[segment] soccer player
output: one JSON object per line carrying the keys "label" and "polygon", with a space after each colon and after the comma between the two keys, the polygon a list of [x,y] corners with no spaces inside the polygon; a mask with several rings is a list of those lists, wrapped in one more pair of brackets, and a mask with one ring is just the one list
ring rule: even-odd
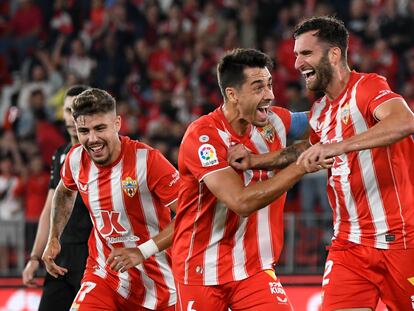
{"label": "soccer player", "polygon": [[[198,119],[189,126],[181,143],[178,162],[181,180],[172,254],[173,258],[173,269],[178,295],[177,310],[204,310],[227,311],[229,307],[234,310],[291,310],[291,306],[283,288],[272,269],[280,254],[283,243],[283,210],[286,191],[306,173],[304,166],[294,163],[276,174],[262,170],[235,171],[227,161],[227,149],[233,144],[244,144],[252,153],[262,153],[283,148],[286,144],[286,135],[291,131],[292,114],[285,109],[270,106],[274,99],[270,70],[272,63],[268,56],[254,49],[236,49],[223,57],[218,66],[218,81],[225,103],[213,112]],[[300,114],[301,121],[296,121],[307,127],[306,114]]]}
{"label": "soccer player", "polygon": [[[69,310],[73,300],[80,287],[80,283],[84,272],[88,250],[87,242],[91,231],[92,225],[88,211],[80,196],[77,195],[72,214],[64,231],[61,237],[62,251],[56,259],[56,263],[68,269],[68,273],[56,278],[47,273],[44,282],[42,295],[38,311],[55,310]],[[71,146],[79,143],[71,111],[72,104],[75,97],[88,88],[87,86],[77,85],[68,89],[65,96],[63,108],[63,115],[66,128],[70,138],[70,143],[58,148],[52,159],[52,165],[48,195],[40,217],[36,236],[29,260],[22,274],[23,284],[30,287],[37,286],[34,279],[35,274],[39,267],[41,258],[47,242],[50,225],[51,202],[56,188],[60,180],[60,170],[66,155]]]}
{"label": "soccer player", "polygon": [[[327,259],[323,281],[322,310],[355,310],[362,311],[375,310],[380,298],[390,310],[412,310],[414,287],[414,272],[412,266],[414,259],[414,164],[410,157],[414,152],[414,142],[411,135],[414,131],[414,116],[401,96],[390,90],[385,78],[378,75],[351,71],[347,63],[348,33],[342,22],[332,17],[314,17],[299,24],[294,31],[296,61],[295,66],[303,74],[308,90],[324,92],[325,96],[313,104],[310,116],[310,142],[312,146],[300,155],[297,163],[307,166],[320,165],[325,168],[325,159],[333,158],[334,162],[328,174],[328,197],[333,210],[334,235]],[[272,153],[268,153],[264,159],[254,155],[254,159],[243,158],[243,164],[253,162],[254,166],[271,163]],[[287,157],[293,158],[295,153],[284,150]],[[239,152],[231,161],[242,158]]]}
{"label": "soccer player", "polygon": [[163,250],[171,244],[173,224],[169,208],[175,210],[178,188],[179,175],[175,168],[156,150],[142,143],[118,135],[121,123],[120,117],[116,113],[116,100],[103,90],[92,88],[83,92],[75,98],[72,109],[78,136],[81,145],[72,147],[65,160],[61,174],[62,178],[56,189],[52,204],[51,228],[47,245],[42,258],[49,273],[53,276],[64,275],[67,270],[53,262],[60,249],[59,238],[70,215],[75,196],[78,190],[89,211],[93,224],[92,232],[89,242],[89,255],[81,287],[72,305],[71,310],[160,310],[173,311],[176,299],[173,276],[171,270],[171,259],[168,253]]}

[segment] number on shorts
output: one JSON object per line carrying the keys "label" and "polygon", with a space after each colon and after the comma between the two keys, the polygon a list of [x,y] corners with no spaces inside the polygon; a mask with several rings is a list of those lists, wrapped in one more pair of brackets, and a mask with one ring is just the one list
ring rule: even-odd
{"label": "number on shorts", "polygon": [[330,274],[330,273],[332,269],[333,265],[333,261],[332,260],[328,260],[326,263],[325,268],[325,273],[324,271],[322,286],[329,284],[329,278],[326,277]]}
{"label": "number on shorts", "polygon": [[91,292],[96,286],[96,283],[92,282],[85,282],[81,284],[81,287],[74,301],[78,302],[82,302],[84,299],[87,293]]}
{"label": "number on shorts", "polygon": [[187,311],[197,311],[191,307],[193,306],[193,305],[195,301],[189,301],[188,305],[187,306]]}

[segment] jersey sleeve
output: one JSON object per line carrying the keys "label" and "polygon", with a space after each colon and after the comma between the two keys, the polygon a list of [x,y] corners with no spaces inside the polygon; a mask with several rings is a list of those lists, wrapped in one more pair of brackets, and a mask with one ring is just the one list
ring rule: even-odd
{"label": "jersey sleeve", "polygon": [[292,123],[292,113],[287,109],[281,107],[275,106],[271,106],[271,108],[270,108],[281,120],[286,130],[286,133],[289,133]]}
{"label": "jersey sleeve", "polygon": [[154,149],[149,151],[148,166],[148,175],[147,177],[150,191],[156,194],[156,196],[160,199],[161,203],[167,206],[172,203],[178,198],[179,178],[179,174],[175,167],[163,156],[159,150]]}
{"label": "jersey sleeve", "polygon": [[219,134],[218,129],[212,126],[203,125],[198,127],[193,127],[189,129],[184,138],[180,150],[182,160],[185,166],[197,180],[201,181],[206,175],[218,170],[229,167],[227,159],[227,154],[228,146],[223,138]]}
{"label": "jersey sleeve", "polygon": [[70,163],[73,153],[74,149],[72,146],[72,148],[68,153],[63,164],[61,168],[60,175],[61,173],[61,179],[65,187],[71,190],[76,191],[78,190],[77,185],[73,177],[72,171]]}
{"label": "jersey sleeve", "polygon": [[[366,113],[370,116],[374,117],[375,110],[383,103],[391,99],[396,98],[400,98],[401,96],[391,90],[385,78],[381,76],[374,74],[369,74],[361,84],[361,90],[357,93],[360,94],[357,99],[358,105],[363,112],[366,108]],[[365,107],[361,107],[360,105],[366,105]]]}
{"label": "jersey sleeve", "polygon": [[309,131],[309,143],[312,145],[314,145],[320,142],[320,138],[312,128],[310,128]]}

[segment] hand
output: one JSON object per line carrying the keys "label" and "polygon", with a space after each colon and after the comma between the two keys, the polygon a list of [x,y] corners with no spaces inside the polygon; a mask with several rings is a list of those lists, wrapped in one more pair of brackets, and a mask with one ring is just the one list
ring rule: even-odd
{"label": "hand", "polygon": [[250,168],[251,166],[251,154],[242,144],[238,144],[229,147],[227,157],[229,164],[234,168],[238,170],[246,170]]}
{"label": "hand", "polygon": [[109,264],[111,269],[117,272],[120,271],[121,273],[127,270],[140,264],[145,260],[141,252],[138,248],[116,248],[112,250],[112,251],[107,260],[107,264]]}
{"label": "hand", "polygon": [[301,164],[305,167],[307,172],[309,172],[324,168],[329,168],[332,166],[334,157],[343,153],[339,147],[339,143],[323,144],[319,143],[312,146],[308,149],[303,152],[299,157],[296,164]]}
{"label": "hand", "polygon": [[56,278],[60,275],[62,276],[69,271],[65,268],[58,266],[54,261],[54,260],[60,252],[61,248],[59,240],[57,238],[53,238],[48,241],[48,242],[45,249],[43,254],[42,259],[45,265],[47,272]]}
{"label": "hand", "polygon": [[22,281],[25,286],[32,287],[37,287],[37,283],[36,283],[34,278],[35,274],[38,269],[40,264],[38,260],[29,260],[26,265],[23,271],[22,276]]}

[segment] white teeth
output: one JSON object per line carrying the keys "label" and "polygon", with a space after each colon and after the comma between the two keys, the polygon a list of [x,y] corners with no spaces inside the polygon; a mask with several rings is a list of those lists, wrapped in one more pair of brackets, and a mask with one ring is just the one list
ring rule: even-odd
{"label": "white teeth", "polygon": [[265,106],[262,106],[256,108],[258,109],[267,109],[271,106],[269,105]]}
{"label": "white teeth", "polygon": [[302,70],[302,74],[306,75],[307,74],[313,72],[313,70],[311,69],[303,71]]}

